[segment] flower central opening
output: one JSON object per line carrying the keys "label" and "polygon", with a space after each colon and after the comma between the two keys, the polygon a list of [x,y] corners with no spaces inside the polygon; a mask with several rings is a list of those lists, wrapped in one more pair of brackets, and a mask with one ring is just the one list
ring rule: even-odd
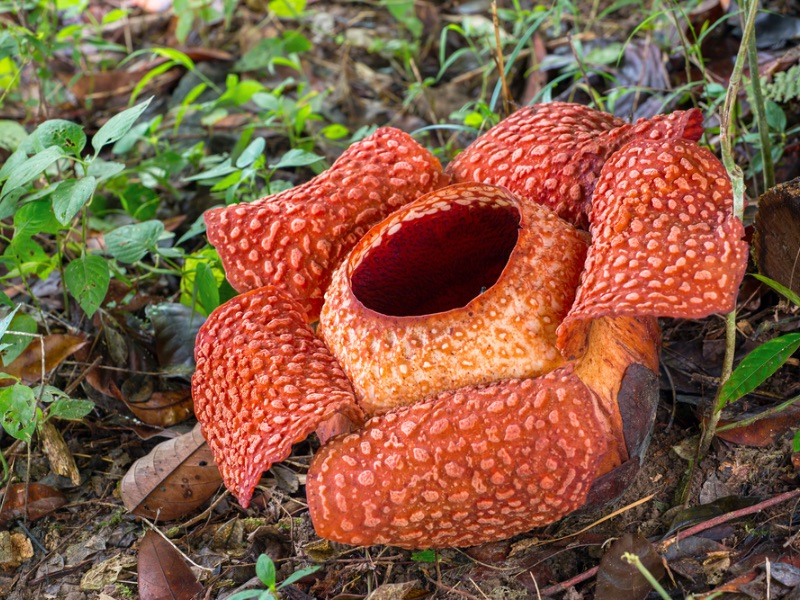
{"label": "flower central opening", "polygon": [[402,222],[387,230],[380,242],[365,255],[350,277],[353,293],[365,307],[388,316],[418,316],[462,308],[497,282],[517,242],[521,217],[515,206],[475,199],[443,204],[433,212],[411,213]]}

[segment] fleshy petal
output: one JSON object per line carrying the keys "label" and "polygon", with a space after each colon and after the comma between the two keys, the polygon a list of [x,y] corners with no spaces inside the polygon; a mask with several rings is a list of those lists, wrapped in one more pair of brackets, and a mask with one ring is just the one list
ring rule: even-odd
{"label": "fleshy petal", "polygon": [[232,286],[241,292],[267,285],[278,286],[300,301],[310,319],[316,319],[332,272],[357,241],[376,223],[401,206],[440,186],[441,165],[438,160],[406,133],[392,128],[381,128],[367,138],[354,144],[325,172],[301,186],[252,202],[209,211],[205,215],[209,241],[217,248]]}
{"label": "fleshy petal", "polygon": [[404,408],[371,420],[360,433],[337,439],[322,448],[314,458],[307,479],[308,502],[315,528],[319,536],[354,545],[389,544],[407,548],[465,546],[506,538],[556,520],[583,505],[607,444],[594,414],[590,392],[568,367],[537,379],[509,380],[488,387],[446,392],[434,400]]}
{"label": "fleshy petal", "polygon": [[361,406],[369,413],[383,412],[443,391],[510,378],[535,377],[565,364],[555,345],[555,330],[571,306],[585,255],[586,242],[582,234],[545,207],[521,202],[505,189],[484,184],[468,183],[450,186],[427,195],[397,211],[365,236],[334,276],[320,320],[319,332],[353,383]]}
{"label": "fleshy petal", "polygon": [[699,318],[733,309],[737,290],[746,269],[747,247],[741,222],[732,215],[732,193],[730,181],[721,163],[712,153],[690,141],[670,139],[653,141],[635,141],[618,152],[604,167],[595,193],[591,218],[592,241],[575,303],[559,329],[559,346],[567,357],[579,356],[585,347],[588,322],[602,316],[658,316],[684,318]]}
{"label": "fleshy petal", "polygon": [[213,312],[201,328],[196,341],[196,371],[192,380],[195,412],[225,483],[243,506],[247,506],[262,472],[289,455],[293,444],[304,439],[322,422],[342,411],[352,420],[363,423],[363,414],[356,405],[351,386],[335,360],[307,323],[301,306],[278,288],[265,287],[236,297]]}
{"label": "fleshy petal", "polygon": [[556,102],[525,107],[515,112],[479,138],[449,164],[446,171],[454,181],[477,181],[505,186],[515,194],[552,209],[568,222],[586,229],[593,190],[603,164],[613,153],[632,140],[637,138],[656,139],[675,137],[697,140],[702,133],[702,115],[699,110],[681,111],[640,121],[632,125],[614,116],[582,105]]}

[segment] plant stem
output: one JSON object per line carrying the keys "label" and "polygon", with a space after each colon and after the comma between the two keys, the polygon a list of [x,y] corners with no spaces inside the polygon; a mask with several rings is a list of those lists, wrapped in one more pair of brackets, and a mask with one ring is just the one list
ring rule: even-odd
{"label": "plant stem", "polygon": [[[740,45],[722,112],[720,127],[722,160],[731,180],[733,193],[733,214],[742,220],[744,209],[744,184],[742,171],[734,161],[731,130],[733,123],[733,114],[748,48],[754,35],[755,18],[757,13],[758,3],[754,0],[749,3],[742,40]],[[732,370],[735,350],[736,328],[736,315],[735,310],[726,316],[726,347],[721,376],[709,418],[704,427],[698,446],[698,462],[706,455],[713,439],[722,410],[718,406],[719,397],[722,387],[729,377]]]}
{"label": "plant stem", "polygon": [[[753,101],[753,109],[756,119],[760,141],[765,191],[775,186],[774,168],[771,150],[771,143],[769,135],[769,128],[766,117],[764,97],[762,92],[758,64],[758,55],[756,45],[755,35],[750,35],[746,45],[751,81]],[[747,0],[752,5],[758,5],[757,0]]]}

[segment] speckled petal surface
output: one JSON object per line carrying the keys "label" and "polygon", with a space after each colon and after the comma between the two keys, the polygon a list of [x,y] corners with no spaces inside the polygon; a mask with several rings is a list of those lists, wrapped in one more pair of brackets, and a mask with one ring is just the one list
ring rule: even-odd
{"label": "speckled petal surface", "polygon": [[597,424],[589,391],[567,366],[535,380],[510,380],[486,387],[444,393],[435,400],[418,404],[370,420],[361,432],[338,439],[323,447],[313,459],[307,480],[309,508],[317,533],[322,537],[354,545],[389,544],[406,548],[468,546],[505,538],[554,521],[583,505],[607,443]]}
{"label": "speckled petal surface", "polygon": [[603,165],[610,155],[635,138],[657,139],[680,137],[695,140],[702,134],[702,115],[699,110],[680,111],[631,124],[609,114],[576,104],[556,102],[525,107],[517,111],[480,137],[449,164],[446,171],[454,182],[477,181],[505,186],[515,194],[555,210],[561,217],[579,227],[586,228],[593,190]]}
{"label": "speckled petal surface", "polygon": [[559,345],[567,356],[579,355],[585,343],[587,322],[601,316],[659,316],[683,318],[700,318],[718,312],[727,312],[734,308],[738,288],[745,271],[747,260],[747,244],[742,239],[744,232],[741,222],[732,215],[732,193],[730,181],[721,163],[712,153],[689,140],[633,141],[605,164],[596,189],[591,218],[592,241],[575,304],[559,330]]}
{"label": "speckled petal surface", "polygon": [[322,422],[341,411],[356,422],[363,422],[363,414],[356,405],[351,386],[334,358],[308,325],[301,306],[278,288],[265,287],[236,297],[214,311],[201,328],[197,338],[195,353],[197,368],[192,380],[195,412],[227,487],[246,508],[263,470],[287,457],[293,444],[305,438]]}
{"label": "speckled petal surface", "polygon": [[451,185],[405,206],[369,232],[334,275],[317,330],[352,381],[361,406],[368,414],[381,413],[443,391],[509,378],[535,377],[565,364],[556,347],[556,328],[571,306],[585,256],[585,236],[544,207],[522,202],[503,188],[477,183]]}
{"label": "speckled petal surface", "polygon": [[310,319],[315,319],[321,307],[323,295],[333,270],[370,227],[401,206],[438,187],[441,173],[440,162],[407,134],[394,128],[380,128],[367,138],[352,145],[328,170],[301,186],[249,203],[208,211],[205,216],[208,238],[220,254],[229,281],[236,290],[241,292],[267,285],[277,286],[301,302]]}

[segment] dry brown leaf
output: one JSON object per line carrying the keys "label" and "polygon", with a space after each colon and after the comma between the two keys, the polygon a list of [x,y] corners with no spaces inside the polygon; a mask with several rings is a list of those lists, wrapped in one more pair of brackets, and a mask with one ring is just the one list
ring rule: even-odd
{"label": "dry brown leaf", "polygon": [[197,580],[189,567],[176,549],[157,533],[153,531],[148,531],[142,540],[139,548],[138,569],[139,600],[160,600],[166,598],[177,600],[191,600],[200,596],[203,592],[203,587]]}
{"label": "dry brown leaf", "polygon": [[33,557],[33,549],[31,541],[22,533],[4,531],[0,533],[0,569],[12,569],[20,566],[25,561]]}
{"label": "dry brown leaf", "polygon": [[27,485],[23,483],[16,483],[6,488],[1,495],[5,496],[0,516],[0,526],[13,519],[22,518],[25,514],[27,501],[27,519],[33,520],[43,517],[65,504],[66,500],[61,492],[47,485],[35,483]]}
{"label": "dry brown leaf", "polygon": [[[4,373],[20,379],[26,384],[34,384],[42,378],[42,343],[36,338],[22,354],[9,365],[1,369]],[[49,372],[58,366],[68,357],[86,344],[85,340],[79,337],[65,334],[44,335],[45,372]],[[9,379],[2,379],[0,384],[10,385],[13,381]]]}
{"label": "dry brown leaf", "polygon": [[[755,447],[765,447],[771,445],[780,437],[790,431],[794,431],[800,424],[800,408],[792,405],[779,412],[762,418],[750,424],[718,432],[717,436],[721,439],[740,445]],[[728,425],[734,422],[721,419],[720,426]],[[744,418],[748,415],[742,415],[739,420]]]}
{"label": "dry brown leaf", "polygon": [[193,415],[193,403],[190,389],[154,392],[144,401],[140,402],[134,401],[133,397],[127,395],[123,392],[120,397],[133,414],[143,422],[149,425],[168,427],[184,421]]}
{"label": "dry brown leaf", "polygon": [[68,447],[61,433],[53,424],[49,419],[41,423],[38,429],[40,437],[43,442],[44,449],[54,473],[61,476],[68,477],[74,485],[79,485],[81,481],[79,471],[73,456]]}
{"label": "dry brown leaf", "polygon": [[122,499],[127,509],[134,514],[152,519],[169,520],[175,519],[194,511],[216,492],[222,481],[212,455],[197,425],[191,432],[159,444],[146,456],[136,461],[123,478],[120,489]]}

